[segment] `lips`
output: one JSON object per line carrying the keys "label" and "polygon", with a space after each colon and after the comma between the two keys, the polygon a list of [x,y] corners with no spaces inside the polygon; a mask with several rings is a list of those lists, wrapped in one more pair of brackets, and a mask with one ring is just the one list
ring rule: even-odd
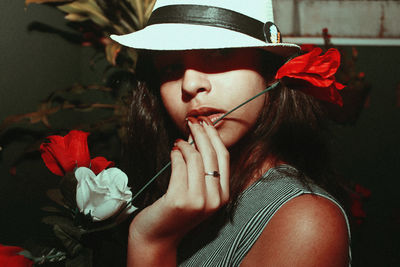
{"label": "lips", "polygon": [[195,117],[204,116],[209,118],[212,123],[213,123],[220,118],[223,114],[224,116],[225,112],[224,110],[207,107],[201,107],[203,108],[193,109],[187,114],[187,117]]}

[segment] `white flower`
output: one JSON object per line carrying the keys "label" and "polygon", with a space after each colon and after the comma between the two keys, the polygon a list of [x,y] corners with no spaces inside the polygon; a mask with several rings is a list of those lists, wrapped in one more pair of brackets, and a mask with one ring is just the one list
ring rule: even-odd
{"label": "white flower", "polygon": [[[78,208],[82,213],[91,215],[94,221],[101,221],[109,218],[120,211],[124,207],[126,203],[130,201],[132,196],[130,189],[127,185],[128,179],[127,175],[118,168],[110,168],[104,170],[96,176],[90,168],[80,167],[75,170],[75,176],[77,180],[76,200]],[[129,203],[121,215],[128,215],[137,209]]]}

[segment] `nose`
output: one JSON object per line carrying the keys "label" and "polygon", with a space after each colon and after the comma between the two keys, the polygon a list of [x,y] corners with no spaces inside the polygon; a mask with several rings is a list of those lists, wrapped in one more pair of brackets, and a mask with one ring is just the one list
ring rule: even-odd
{"label": "nose", "polygon": [[184,72],[182,80],[182,91],[183,97],[189,100],[194,97],[198,94],[204,92],[206,93],[210,91],[212,87],[209,78],[207,74],[195,69],[187,68]]}

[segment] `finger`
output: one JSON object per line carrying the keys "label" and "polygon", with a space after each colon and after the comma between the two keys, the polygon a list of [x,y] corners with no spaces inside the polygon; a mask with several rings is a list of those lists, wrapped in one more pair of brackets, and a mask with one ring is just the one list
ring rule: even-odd
{"label": "finger", "polygon": [[217,130],[213,125],[209,118],[205,117],[200,117],[200,119],[204,121],[203,127],[209,137],[209,139],[216,153],[219,169],[222,201],[225,203],[229,200],[229,196],[230,192],[229,190],[230,186],[229,182],[230,172],[230,161],[229,152],[222,141]]}
{"label": "finger", "polygon": [[202,157],[204,165],[204,176],[206,187],[206,209],[211,212],[220,207],[221,205],[221,191],[220,178],[219,176],[215,177],[214,175],[206,175],[206,173],[219,173],[218,160],[216,152],[204,127],[201,120],[200,121],[194,118],[189,118],[189,122],[188,122],[191,133],[195,141],[196,147],[199,151]]}
{"label": "finger", "polygon": [[187,141],[189,144],[194,145],[194,141],[192,135],[190,134],[188,138],[188,141]]}
{"label": "finger", "polygon": [[203,127],[197,119],[189,116],[188,120],[188,124],[197,149],[200,153],[205,167],[205,172],[219,171],[217,158],[216,153],[212,145],[208,136]]}
{"label": "finger", "polygon": [[203,198],[205,190],[204,173],[204,166],[202,158],[199,152],[195,149],[196,148],[183,140],[179,140],[176,144],[182,154],[184,160],[186,165],[187,179],[187,187],[189,192],[195,196]]}
{"label": "finger", "polygon": [[170,193],[181,193],[186,191],[188,187],[187,176],[188,176],[186,163],[181,152],[177,146],[174,146],[172,149],[170,157],[171,157],[171,177],[169,182],[168,191],[170,191]]}

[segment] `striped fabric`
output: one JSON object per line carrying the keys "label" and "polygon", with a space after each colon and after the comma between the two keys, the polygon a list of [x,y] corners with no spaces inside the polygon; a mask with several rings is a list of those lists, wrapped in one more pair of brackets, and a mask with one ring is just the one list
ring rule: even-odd
{"label": "striped fabric", "polygon": [[178,258],[179,266],[239,266],[245,256],[259,237],[271,218],[285,203],[294,198],[303,194],[315,194],[327,198],[339,206],[343,213],[346,220],[350,238],[350,231],[348,219],[342,207],[327,192],[316,186],[305,186],[296,179],[280,171],[290,172],[296,170],[288,165],[283,165],[278,167],[270,169],[260,180],[253,184],[242,193],[239,198],[238,204],[231,220],[221,211],[211,218],[203,223],[193,231],[187,235],[180,245],[178,251]]}

